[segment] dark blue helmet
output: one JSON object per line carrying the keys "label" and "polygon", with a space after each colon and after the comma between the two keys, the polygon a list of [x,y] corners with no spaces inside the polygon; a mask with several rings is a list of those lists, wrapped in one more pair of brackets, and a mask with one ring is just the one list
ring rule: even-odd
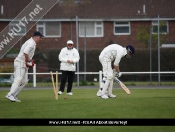
{"label": "dark blue helmet", "polygon": [[127,51],[128,54],[129,52],[132,56],[135,52],[135,48],[131,45],[127,45],[126,47]]}

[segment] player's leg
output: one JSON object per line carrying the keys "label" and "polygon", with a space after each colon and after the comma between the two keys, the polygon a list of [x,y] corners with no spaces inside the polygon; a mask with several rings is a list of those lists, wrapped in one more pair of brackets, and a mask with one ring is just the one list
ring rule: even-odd
{"label": "player's leg", "polygon": [[[111,98],[117,98],[115,97],[117,96],[112,94],[113,85],[113,81],[115,80],[112,79],[110,83],[109,87],[108,91],[109,89],[108,96]],[[116,76],[116,71],[117,70],[113,69],[113,78]]]}
{"label": "player's leg", "polygon": [[107,71],[106,73],[107,69],[107,61],[102,58],[99,58],[99,60],[101,64],[103,69],[102,68],[103,74],[103,78],[101,82],[100,83],[100,88],[97,93],[97,96],[100,97],[101,95],[101,93],[103,89],[105,83],[107,79]]}
{"label": "player's leg", "polygon": [[106,60],[102,63],[103,69],[103,75],[107,77],[107,80],[106,80],[103,88],[101,93],[101,97],[103,98],[107,98],[109,97],[105,95],[105,94],[108,89],[110,83],[113,78],[113,71],[111,65],[111,61],[106,61]]}
{"label": "player's leg", "polygon": [[97,96],[100,97],[101,96],[101,92],[107,79],[107,78],[108,77],[104,76],[100,84],[100,88],[97,93]]}
{"label": "player's leg", "polygon": [[26,68],[25,68],[23,63],[18,61],[15,61],[14,64],[14,69],[15,67],[14,72],[14,80],[9,93],[6,95],[6,98],[12,101],[16,101],[13,95],[18,91],[19,87],[21,84],[25,74]]}
{"label": "player's leg", "polygon": [[108,90],[108,97],[112,98],[116,98],[116,95],[112,94],[113,84],[113,78],[110,82],[110,84]]}
{"label": "player's leg", "polygon": [[61,95],[62,93],[63,92],[64,92],[65,87],[67,79],[67,75],[68,77],[67,72],[68,71],[62,71],[61,80],[61,82],[58,94]]}
{"label": "player's leg", "polygon": [[69,95],[73,95],[72,91],[71,93],[73,81],[74,80],[74,76],[75,72],[71,71],[70,70],[68,76],[68,80],[67,93]]}
{"label": "player's leg", "polygon": [[28,82],[28,69],[26,68],[25,76],[24,77],[22,81],[22,84],[19,86],[18,91],[17,90],[15,94],[14,92],[14,98],[20,102],[20,99],[19,101],[17,97],[21,91],[25,86]]}

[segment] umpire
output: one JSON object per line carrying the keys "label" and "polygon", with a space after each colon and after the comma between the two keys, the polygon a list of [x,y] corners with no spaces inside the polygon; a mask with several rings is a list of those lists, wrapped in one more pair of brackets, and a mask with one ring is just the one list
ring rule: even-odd
{"label": "umpire", "polygon": [[79,62],[80,57],[77,49],[74,48],[73,45],[74,44],[72,40],[68,40],[67,43],[67,47],[62,48],[62,49],[58,57],[58,58],[61,62],[60,67],[61,72],[62,70],[61,81],[60,88],[58,94],[61,95],[64,91],[66,82],[68,79],[67,94],[68,95],[73,95],[72,91],[71,93],[72,87],[72,86],[74,78],[76,67],[76,63]]}

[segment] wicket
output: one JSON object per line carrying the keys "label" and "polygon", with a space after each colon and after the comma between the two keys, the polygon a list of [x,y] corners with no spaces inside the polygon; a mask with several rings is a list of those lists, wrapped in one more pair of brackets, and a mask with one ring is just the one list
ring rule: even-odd
{"label": "wicket", "polygon": [[53,90],[55,95],[55,99],[58,100],[58,71],[56,71],[56,87],[55,84],[54,79],[52,71],[50,71],[52,83],[53,85]]}

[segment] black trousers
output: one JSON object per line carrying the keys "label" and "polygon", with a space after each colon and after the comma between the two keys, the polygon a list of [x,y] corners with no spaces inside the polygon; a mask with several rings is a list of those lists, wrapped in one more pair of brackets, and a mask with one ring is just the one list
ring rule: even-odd
{"label": "black trousers", "polygon": [[66,93],[71,92],[72,88],[72,86],[74,78],[75,72],[73,71],[62,71],[61,80],[61,82],[59,91],[65,92],[64,91],[65,87],[67,80],[68,82],[67,91],[68,92]]}

